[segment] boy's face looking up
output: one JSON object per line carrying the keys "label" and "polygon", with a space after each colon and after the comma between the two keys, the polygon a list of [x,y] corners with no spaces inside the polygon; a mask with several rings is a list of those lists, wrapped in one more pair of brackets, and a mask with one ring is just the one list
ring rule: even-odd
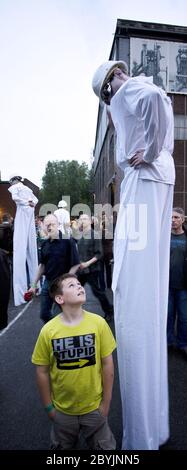
{"label": "boy's face looking up", "polygon": [[55,296],[55,300],[58,304],[63,305],[63,304],[71,306],[80,305],[84,303],[85,303],[86,299],[85,290],[78,280],[74,278],[67,278],[62,281],[62,294],[58,294]]}

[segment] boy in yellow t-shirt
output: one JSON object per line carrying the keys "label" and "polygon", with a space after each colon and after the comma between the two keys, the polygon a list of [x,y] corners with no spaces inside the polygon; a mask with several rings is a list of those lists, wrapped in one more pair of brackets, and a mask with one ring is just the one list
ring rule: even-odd
{"label": "boy in yellow t-shirt", "polygon": [[106,321],[99,315],[87,312],[81,308],[85,300],[85,291],[74,274],[66,274],[53,281],[50,287],[50,296],[64,309],[61,313],[46,324],[42,329],[37,340],[32,357],[32,362],[37,365],[37,382],[42,402],[53,423],[51,434],[51,448],[62,450],[75,448],[80,431],[83,433],[89,448],[94,449],[112,450],[116,448],[116,443],[107,421],[112,393],[113,380],[114,374],[112,352],[116,346],[114,337]]}

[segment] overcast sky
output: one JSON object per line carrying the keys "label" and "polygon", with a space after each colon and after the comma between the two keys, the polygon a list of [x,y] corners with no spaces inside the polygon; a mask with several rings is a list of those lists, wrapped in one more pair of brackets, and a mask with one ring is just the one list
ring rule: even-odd
{"label": "overcast sky", "polygon": [[39,186],[48,160],[77,159],[80,163],[84,161],[89,164],[92,151],[94,146],[98,101],[91,88],[92,76],[98,66],[109,57],[116,25],[117,18],[157,22],[187,26],[187,15],[186,0],[158,0],[154,2],[147,0],[112,0],[0,0],[0,168],[2,180],[7,180],[13,172],[29,179]]}

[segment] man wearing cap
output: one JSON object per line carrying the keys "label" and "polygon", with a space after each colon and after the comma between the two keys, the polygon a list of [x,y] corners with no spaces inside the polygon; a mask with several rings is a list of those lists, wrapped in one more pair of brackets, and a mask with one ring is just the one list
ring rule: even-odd
{"label": "man wearing cap", "polygon": [[16,307],[24,302],[24,294],[28,288],[27,269],[28,271],[29,281],[32,285],[38,264],[35,223],[34,218],[34,208],[38,201],[31,189],[22,183],[23,180],[21,176],[12,176],[9,181],[11,186],[8,190],[11,194],[13,200],[16,204],[17,208],[14,224],[13,247],[13,280],[14,300]]}
{"label": "man wearing cap", "polygon": [[[108,61],[100,66],[94,75],[92,85],[95,93],[103,102],[110,106],[111,117],[117,134],[116,155],[117,163],[124,172],[124,178],[121,185],[120,206],[115,234],[114,249],[114,265],[113,282],[115,321],[118,349],[118,358],[123,417],[123,430],[122,449],[135,450],[155,450],[169,438],[168,410],[167,348],[166,339],[167,307],[168,292],[170,235],[173,193],[175,173],[172,155],[173,149],[173,114],[170,100],[163,90],[154,85],[151,77],[140,76],[132,78],[128,77],[128,67],[124,61]],[[143,240],[138,236],[143,232]],[[139,223],[139,232],[136,230]]]}
{"label": "man wearing cap", "polygon": [[69,239],[70,233],[70,216],[68,210],[66,209],[67,205],[67,202],[64,200],[60,200],[58,203],[58,209],[54,211],[54,215],[57,217],[59,224],[59,230],[61,231],[63,235],[66,235]]}

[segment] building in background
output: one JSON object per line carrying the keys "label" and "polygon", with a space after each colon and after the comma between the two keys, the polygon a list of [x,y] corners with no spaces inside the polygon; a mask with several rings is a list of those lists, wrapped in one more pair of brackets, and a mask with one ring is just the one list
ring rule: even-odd
{"label": "building in background", "polygon": [[[174,110],[175,128],[175,137],[174,156],[176,171],[176,180],[174,198],[174,206],[183,207],[186,214],[187,212],[187,27],[160,24],[118,19],[116,29],[109,59],[112,60],[124,60],[128,64],[131,77],[141,74],[148,76],[153,76],[154,83],[164,88],[171,98]],[[115,162],[115,156],[116,138],[114,126],[109,125],[109,120],[107,114],[107,107],[100,105],[98,112],[94,157],[95,193],[95,203],[99,204],[104,204],[108,203],[113,206],[119,203],[119,198],[120,184],[123,177],[123,173],[117,166]],[[108,58],[103,57],[103,62]]]}

